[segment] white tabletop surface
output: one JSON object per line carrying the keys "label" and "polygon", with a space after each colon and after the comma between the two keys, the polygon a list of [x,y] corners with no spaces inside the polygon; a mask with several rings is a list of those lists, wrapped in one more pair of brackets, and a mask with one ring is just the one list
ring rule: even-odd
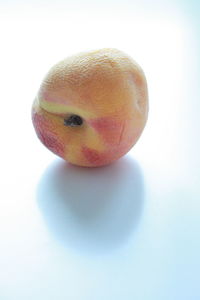
{"label": "white tabletop surface", "polygon": [[[200,7],[198,1],[87,1],[70,1],[0,1],[0,54],[1,109],[0,124],[1,147],[0,168],[1,172],[0,203],[0,300],[155,300],[200,300],[200,294],[200,101],[200,55],[200,21]],[[37,139],[32,126],[30,113],[32,102],[44,75],[52,65],[61,59],[76,52],[112,46],[121,49],[133,57],[144,69],[148,81],[150,108],[148,123],[138,143],[126,156],[110,166],[92,169],[71,166],[48,151]]]}

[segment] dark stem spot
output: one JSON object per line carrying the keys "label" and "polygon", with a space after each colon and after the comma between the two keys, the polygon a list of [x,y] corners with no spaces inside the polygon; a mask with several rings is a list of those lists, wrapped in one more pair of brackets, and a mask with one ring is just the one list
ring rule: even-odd
{"label": "dark stem spot", "polygon": [[64,125],[67,126],[75,127],[77,126],[81,126],[83,122],[83,120],[80,116],[76,115],[70,115],[68,118],[64,119]]}

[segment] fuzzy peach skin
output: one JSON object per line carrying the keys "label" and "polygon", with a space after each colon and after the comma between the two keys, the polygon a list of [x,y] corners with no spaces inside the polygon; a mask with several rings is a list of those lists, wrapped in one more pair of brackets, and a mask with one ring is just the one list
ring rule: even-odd
{"label": "fuzzy peach skin", "polygon": [[[78,53],[59,62],[51,68],[44,78],[42,82],[32,107],[32,119],[35,130],[42,143],[54,153],[71,163],[79,166],[94,167],[105,165],[117,160],[128,152],[138,140],[146,124],[148,113],[148,96],[147,85],[144,73],[139,65],[131,58],[126,54],[116,49],[108,48],[98,50]],[[75,126],[66,126],[65,121],[72,115],[80,116],[83,124]]]}

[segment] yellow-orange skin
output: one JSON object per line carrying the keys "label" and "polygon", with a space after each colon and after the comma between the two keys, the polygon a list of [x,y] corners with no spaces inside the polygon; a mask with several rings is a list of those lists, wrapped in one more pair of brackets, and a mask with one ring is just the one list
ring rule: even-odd
{"label": "yellow-orange skin", "polygon": [[[43,144],[56,154],[73,164],[81,166],[94,167],[108,164],[126,154],[133,146],[140,136],[146,124],[148,113],[148,96],[147,85],[144,73],[138,64],[123,52],[116,49],[106,48],[94,51],[80,53],[62,60],[52,67],[46,75],[41,85],[32,107],[32,118],[34,127],[39,138]],[[78,114],[83,120],[83,125],[76,127],[69,127],[64,125],[64,119],[72,114]]]}

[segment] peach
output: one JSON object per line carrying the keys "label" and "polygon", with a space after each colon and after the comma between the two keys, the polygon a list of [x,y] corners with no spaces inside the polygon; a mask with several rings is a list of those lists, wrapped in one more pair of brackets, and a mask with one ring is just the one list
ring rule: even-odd
{"label": "peach", "polygon": [[68,57],[54,65],[45,76],[42,82],[32,107],[32,121],[37,134],[42,143],[54,153],[58,155],[70,163],[81,166],[94,167],[108,164],[118,159],[127,153],[137,141],[141,134],[146,124],[148,113],[148,95],[146,79],[144,73],[139,65],[131,58],[126,54],[116,49],[108,48],[87,52],[82,52],[76,55]]}

